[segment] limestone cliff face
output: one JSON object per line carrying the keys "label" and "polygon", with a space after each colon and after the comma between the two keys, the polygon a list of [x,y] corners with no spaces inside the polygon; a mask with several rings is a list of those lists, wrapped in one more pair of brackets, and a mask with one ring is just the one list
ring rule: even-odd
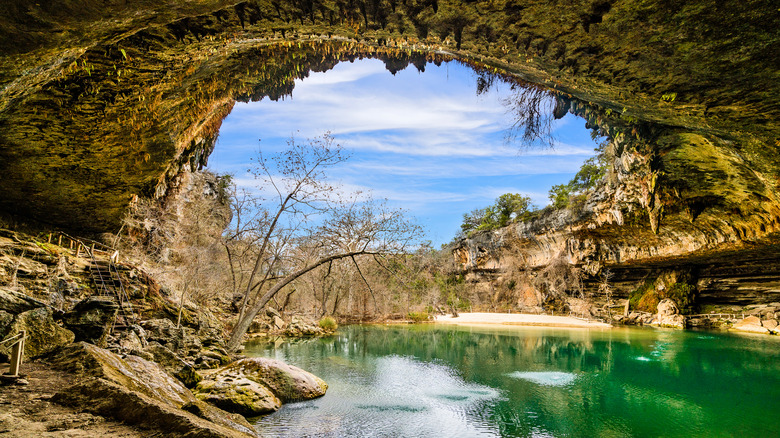
{"label": "limestone cliff face", "polygon": [[599,294],[600,280],[607,271],[616,296],[625,297],[645,283],[667,275],[684,276],[687,283],[694,285],[697,305],[768,303],[780,300],[779,196],[776,189],[761,182],[761,175],[752,170],[744,158],[730,152],[722,140],[695,135],[673,133],[654,138],[649,149],[636,142],[613,142],[607,152],[613,157],[610,171],[581,208],[545,211],[539,218],[490,232],[483,232],[460,241],[453,250],[454,256],[474,283],[499,287],[519,271],[533,277],[558,262],[581,272],[585,294]]}

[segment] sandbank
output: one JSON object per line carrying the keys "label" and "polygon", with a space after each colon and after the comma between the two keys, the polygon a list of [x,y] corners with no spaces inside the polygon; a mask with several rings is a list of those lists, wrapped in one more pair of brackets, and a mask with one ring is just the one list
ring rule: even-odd
{"label": "sandbank", "polygon": [[588,320],[566,316],[561,316],[513,313],[460,313],[456,319],[450,315],[440,315],[435,317],[435,323],[444,324],[469,325],[491,325],[495,324],[504,325],[531,326],[566,327],[587,328],[609,328],[613,327],[609,324],[593,320]]}

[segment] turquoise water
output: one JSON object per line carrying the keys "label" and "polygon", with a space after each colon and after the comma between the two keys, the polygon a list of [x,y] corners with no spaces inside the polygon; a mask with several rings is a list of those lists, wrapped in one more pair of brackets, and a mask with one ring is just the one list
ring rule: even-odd
{"label": "turquoise water", "polygon": [[247,344],[246,354],[279,358],[321,376],[330,386],[324,398],[287,405],[275,413],[257,420],[256,427],[265,437],[742,437],[780,436],[780,338],[765,336],[741,336],[724,333],[642,329],[591,330],[540,328],[485,328],[421,325],[417,326],[352,326],[341,328],[335,337],[288,343]]}

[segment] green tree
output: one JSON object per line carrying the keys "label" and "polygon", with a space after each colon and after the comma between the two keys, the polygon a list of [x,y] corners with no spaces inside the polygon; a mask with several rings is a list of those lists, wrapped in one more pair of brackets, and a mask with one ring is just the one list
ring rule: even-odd
{"label": "green tree", "polygon": [[549,192],[549,198],[554,208],[564,208],[568,207],[572,198],[583,193],[588,190],[592,189],[606,175],[608,167],[608,163],[605,151],[606,143],[602,143],[596,150],[597,154],[585,161],[578,172],[567,184],[553,185]]}
{"label": "green tree", "polygon": [[490,230],[506,226],[514,221],[526,218],[528,214],[534,211],[530,198],[516,193],[507,193],[497,198],[495,204],[482,209],[476,209],[468,213],[464,214],[461,229],[465,235],[473,231]]}

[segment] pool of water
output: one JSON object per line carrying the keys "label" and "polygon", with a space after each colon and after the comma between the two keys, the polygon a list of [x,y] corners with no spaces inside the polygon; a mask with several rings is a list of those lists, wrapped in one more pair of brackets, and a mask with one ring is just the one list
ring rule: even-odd
{"label": "pool of water", "polygon": [[335,337],[289,342],[247,344],[246,355],[278,358],[317,374],[330,385],[326,395],[319,399],[285,405],[276,413],[257,419],[256,427],[264,437],[643,437],[672,436],[687,437],[780,436],[780,341],[777,337],[733,335],[726,333],[644,329],[593,330],[541,328],[486,328],[422,325],[418,326],[352,326],[341,328]]}

